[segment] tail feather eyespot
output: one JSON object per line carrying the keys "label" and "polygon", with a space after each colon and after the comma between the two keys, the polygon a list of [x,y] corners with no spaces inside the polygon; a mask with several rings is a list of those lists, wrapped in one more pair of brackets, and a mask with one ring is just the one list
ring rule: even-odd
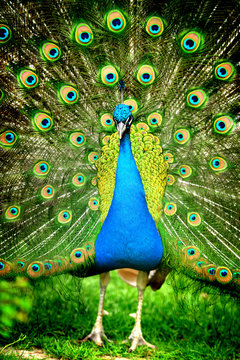
{"label": "tail feather eyespot", "polygon": [[192,170],[190,166],[186,165],[181,165],[178,170],[179,174],[182,178],[186,178],[192,175]]}
{"label": "tail feather eyespot", "polygon": [[216,280],[222,284],[227,284],[232,281],[232,276],[233,278],[232,272],[227,267],[221,266],[223,267],[217,267],[216,272]]}
{"label": "tail feather eyespot", "polygon": [[234,126],[234,123],[232,118],[228,115],[224,115],[222,116],[218,116],[214,121],[213,127],[215,132],[222,135],[225,135],[230,133]]}
{"label": "tail feather eyespot", "polygon": [[96,163],[96,162],[99,158],[99,154],[96,152],[91,152],[88,156],[88,161],[92,164]]}
{"label": "tail feather eyespot", "polygon": [[78,101],[79,97],[78,91],[77,91],[75,87],[68,85],[63,85],[60,89],[59,94],[60,100],[64,103],[68,105],[74,104]]}
{"label": "tail feather eyespot", "polygon": [[125,29],[126,25],[126,20],[122,12],[118,10],[111,10],[107,15],[107,24],[108,28],[111,32],[118,33],[122,32]]}
{"label": "tail feather eyespot", "polygon": [[81,248],[77,248],[75,249],[71,252],[70,257],[71,261],[75,264],[79,264],[84,263],[87,257],[85,249]]}
{"label": "tail feather eyespot", "polygon": [[102,115],[100,119],[101,124],[104,128],[104,129],[108,131],[112,131],[113,130],[115,126],[114,122],[113,117],[110,113],[106,113]]}
{"label": "tail feather eyespot", "polygon": [[88,204],[90,208],[94,211],[97,211],[99,207],[99,201],[96,197],[92,197],[92,199],[91,197]]}
{"label": "tail feather eyespot", "polygon": [[113,86],[118,82],[119,78],[118,72],[116,68],[112,65],[108,65],[108,66],[103,67],[100,72],[100,76],[102,83],[108,86]]}
{"label": "tail feather eyespot", "polygon": [[200,108],[206,104],[207,100],[207,96],[204,90],[200,89],[195,90],[191,91],[187,94],[187,104],[189,107],[196,108]]}
{"label": "tail feather eyespot", "polygon": [[44,274],[45,268],[43,263],[38,261],[36,261],[31,263],[30,263],[27,269],[27,275],[31,278],[38,278],[42,276]]}
{"label": "tail feather eyespot", "polygon": [[190,139],[190,132],[186,129],[181,129],[177,130],[174,134],[174,141],[179,144],[182,145],[186,144]]}
{"label": "tail feather eyespot", "polygon": [[155,71],[153,67],[149,65],[145,65],[145,64],[139,67],[137,71],[137,79],[141,85],[147,86],[153,83],[155,79]]}
{"label": "tail feather eyespot", "polygon": [[43,177],[47,175],[49,173],[50,169],[50,165],[45,161],[41,161],[37,162],[34,166],[33,171],[34,175],[41,177]]}
{"label": "tail feather eyespot", "polygon": [[171,202],[170,202],[166,204],[164,208],[164,213],[169,216],[171,216],[175,214],[177,210],[177,205],[175,203]]}
{"label": "tail feather eyespot", "polygon": [[21,86],[27,88],[34,88],[38,85],[39,81],[37,74],[33,71],[28,69],[25,69],[20,72],[18,79]]}
{"label": "tail feather eyespot", "polygon": [[48,114],[44,112],[38,112],[34,115],[33,120],[33,124],[37,130],[39,130],[45,132],[51,130],[52,126],[53,126],[53,122],[52,117]]}
{"label": "tail feather eyespot", "polygon": [[85,245],[85,249],[88,255],[89,256],[93,256],[95,253],[95,248],[94,243],[91,242]]}
{"label": "tail feather eyespot", "polygon": [[18,136],[14,131],[10,130],[6,130],[0,134],[0,146],[7,148],[11,148],[16,142],[18,138]]}
{"label": "tail feather eyespot", "polygon": [[195,246],[192,246],[190,245],[183,248],[182,251],[185,261],[190,261],[190,262],[194,261],[200,257],[201,253],[199,249]]}
{"label": "tail feather eyespot", "polygon": [[2,24],[1,22],[0,27],[0,44],[2,44],[6,43],[11,39],[12,33],[12,32],[9,26],[5,24]]}
{"label": "tail feather eyespot", "polygon": [[72,214],[71,211],[67,210],[62,210],[58,215],[58,221],[59,223],[64,224],[71,222],[72,218]]}
{"label": "tail feather eyespot", "polygon": [[2,259],[0,259],[0,277],[3,276],[7,276],[11,274],[12,270],[12,265],[11,263],[6,261]]}
{"label": "tail feather eyespot", "polygon": [[189,212],[187,216],[187,220],[190,225],[195,227],[200,225],[202,221],[201,216],[196,212]]}
{"label": "tail feather eyespot", "polygon": [[128,98],[124,100],[124,104],[129,106],[129,109],[133,115],[134,114],[138,111],[138,104],[136,100],[132,98]]}
{"label": "tail feather eyespot", "polygon": [[71,134],[70,133],[69,141],[70,139],[70,143],[76,147],[81,147],[86,143],[86,139],[83,133],[79,132],[75,132]]}
{"label": "tail feather eyespot", "polygon": [[164,30],[164,23],[162,19],[159,17],[153,16],[149,18],[146,23],[145,29],[148,34],[153,37],[157,37],[161,35],[163,35],[162,34]]}
{"label": "tail feather eyespot", "polygon": [[184,35],[181,41],[181,47],[184,52],[189,54],[192,53],[193,53],[199,49],[202,39],[202,38],[199,32],[195,31],[191,31]]}
{"label": "tail feather eyespot", "polygon": [[156,128],[160,126],[162,122],[162,115],[160,113],[154,112],[150,114],[149,114],[147,118],[147,122],[150,127],[152,128]]}
{"label": "tail feather eyespot", "polygon": [[54,190],[53,186],[49,185],[45,185],[41,190],[41,195],[43,198],[49,200],[47,199],[51,199],[53,198],[55,193],[55,188]]}
{"label": "tail feather eyespot", "polygon": [[215,157],[214,157],[210,160],[209,164],[212,170],[216,172],[221,172],[227,170],[228,165],[226,160],[221,157],[217,156]]}
{"label": "tail feather eyespot", "polygon": [[84,23],[81,23],[77,25],[75,29],[74,34],[75,41],[79,44],[83,46],[88,46],[92,43],[93,39],[93,34],[92,30],[89,25],[88,25]]}
{"label": "tail feather eyespot", "polygon": [[209,265],[204,265],[203,268],[203,277],[209,280],[210,281],[215,281],[216,279],[216,274],[217,266],[214,264],[207,264]]}
{"label": "tail feather eyespot", "polygon": [[235,69],[233,65],[229,62],[222,62],[215,67],[214,71],[215,77],[219,80],[224,80],[222,81],[230,80],[234,74],[235,73]]}
{"label": "tail feather eyespot", "polygon": [[73,185],[77,187],[81,187],[85,185],[86,181],[86,179],[84,175],[85,174],[79,173],[78,173],[74,175],[72,179],[72,181]]}
{"label": "tail feather eyespot", "polygon": [[41,49],[42,54],[44,59],[49,61],[52,62],[59,60],[59,59],[61,56],[61,52],[60,48],[57,44],[49,42],[45,43],[44,43]]}
{"label": "tail feather eyespot", "polygon": [[11,205],[13,206],[9,206],[5,212],[5,217],[6,219],[11,221],[12,220],[16,220],[20,215],[21,211],[21,207],[18,205]]}

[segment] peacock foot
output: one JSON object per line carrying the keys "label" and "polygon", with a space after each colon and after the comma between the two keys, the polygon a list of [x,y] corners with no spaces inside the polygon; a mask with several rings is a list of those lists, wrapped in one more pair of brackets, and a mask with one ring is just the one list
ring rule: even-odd
{"label": "peacock foot", "polygon": [[103,326],[94,326],[91,333],[80,341],[82,342],[91,341],[95,343],[97,345],[101,347],[103,346],[103,340],[105,340],[109,342],[111,342],[112,341],[108,339],[104,332]]}
{"label": "peacock foot", "polygon": [[[133,351],[139,346],[141,345],[149,347],[153,349],[157,347],[156,346],[151,344],[152,343],[147,342],[143,337],[141,330],[136,330],[134,328],[128,339],[131,341],[131,346],[128,351],[129,353]],[[123,341],[126,343],[128,340]]]}

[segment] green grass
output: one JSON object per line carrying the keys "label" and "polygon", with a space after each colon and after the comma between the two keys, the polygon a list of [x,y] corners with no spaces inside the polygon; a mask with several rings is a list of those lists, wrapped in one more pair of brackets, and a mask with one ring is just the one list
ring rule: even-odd
{"label": "green grass", "polygon": [[[26,339],[18,342],[15,348],[29,349],[33,347],[42,348],[49,354],[64,359],[102,359],[106,354],[113,357],[125,357],[131,359],[147,358],[154,359],[173,360],[177,359],[194,360],[208,359],[215,360],[229,360],[240,359],[240,313],[238,305],[226,296],[212,296],[198,291],[192,294],[187,286],[181,290],[174,292],[171,284],[165,284],[160,291],[154,292],[148,287],[146,291],[143,304],[142,329],[145,339],[159,347],[155,350],[140,346],[134,353],[128,353],[129,344],[122,344],[122,340],[128,337],[134,324],[134,319],[128,315],[136,311],[137,301],[137,291],[124,283],[118,278],[116,272],[111,272],[111,281],[108,287],[104,308],[109,312],[109,316],[104,316],[104,326],[106,335],[111,339],[113,343],[106,343],[102,349],[90,342],[78,344],[77,340],[82,338],[90,332],[95,320],[97,311],[99,290],[99,277],[86,278],[82,283],[79,279],[68,276],[64,276],[36,284],[33,292],[34,300],[34,305],[29,317],[29,323],[17,323],[8,339],[3,339],[0,345],[4,346],[18,339],[22,333]],[[4,355],[0,355],[2,359],[9,359]],[[11,360],[16,359],[12,354]]]}

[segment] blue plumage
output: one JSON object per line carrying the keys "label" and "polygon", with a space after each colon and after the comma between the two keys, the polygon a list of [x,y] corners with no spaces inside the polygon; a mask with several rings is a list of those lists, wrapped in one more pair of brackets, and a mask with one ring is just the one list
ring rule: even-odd
{"label": "blue plumage", "polygon": [[143,186],[131,149],[130,134],[126,132],[120,144],[120,152],[118,160],[114,194],[110,209],[95,244],[96,258],[96,266],[104,271],[119,268],[128,267],[140,270],[148,271],[157,267],[161,260],[163,252],[162,242],[154,221],[148,210]]}

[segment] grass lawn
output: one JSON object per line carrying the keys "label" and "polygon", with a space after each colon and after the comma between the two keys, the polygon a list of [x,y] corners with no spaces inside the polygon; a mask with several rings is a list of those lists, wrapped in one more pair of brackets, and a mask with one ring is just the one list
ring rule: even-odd
{"label": "grass lawn", "polygon": [[[113,341],[100,348],[90,342],[78,344],[77,340],[82,338],[90,332],[96,317],[98,304],[99,286],[99,280],[97,276],[80,281],[76,278],[65,275],[42,282],[37,283],[33,291],[34,300],[28,323],[16,323],[9,337],[1,340],[1,347],[11,343],[18,339],[22,335],[25,339],[17,342],[14,346],[22,349],[41,348],[50,355],[64,359],[103,359],[107,355],[113,358],[124,357],[131,359],[147,358],[152,359],[173,360],[177,359],[192,360],[208,359],[213,360],[229,360],[240,359],[240,312],[239,305],[226,296],[208,295],[205,290],[191,293],[191,287],[178,285],[178,291],[174,291],[170,280],[164,285],[160,291],[154,292],[148,287],[146,291],[143,305],[142,326],[143,334],[146,340],[156,345],[157,349],[153,350],[145,347],[138,347],[134,353],[128,353],[129,344],[123,344],[122,341],[128,337],[134,324],[134,319],[128,315],[136,311],[137,301],[137,290],[121,281],[116,272],[111,272],[111,281],[108,287],[105,302],[105,308],[110,314],[104,317],[105,334]],[[8,356],[1,354],[0,359],[17,359],[14,355]],[[189,283],[183,280],[183,284]]]}

